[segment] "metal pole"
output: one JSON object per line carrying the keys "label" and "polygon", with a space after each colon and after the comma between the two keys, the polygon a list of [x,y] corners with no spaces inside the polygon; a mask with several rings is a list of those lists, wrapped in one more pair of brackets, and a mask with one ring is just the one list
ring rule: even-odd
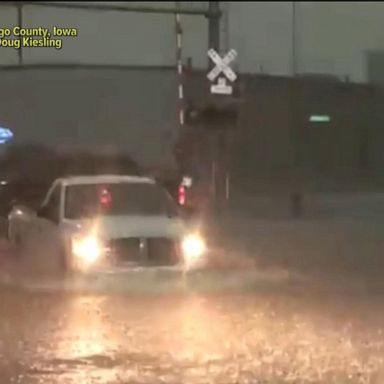
{"label": "metal pole", "polygon": [[293,171],[295,175],[294,186],[295,190],[297,181],[296,179],[297,167],[297,158],[296,125],[296,105],[295,101],[296,95],[295,89],[296,71],[296,32],[295,34],[296,26],[296,8],[295,1],[292,1],[291,5],[292,7],[292,39],[291,43],[292,45],[291,56],[292,72],[292,78],[290,90],[291,127],[292,153],[292,159]]}
{"label": "metal pole", "polygon": [[223,47],[225,51],[229,51],[229,12],[230,2],[225,2],[225,8],[223,25],[222,25],[224,37],[223,40],[224,40],[223,43],[224,47]]}
{"label": "metal pole", "polygon": [[[17,13],[18,25],[21,29],[23,25],[22,10],[22,4],[19,4],[17,7]],[[18,59],[20,67],[22,64],[23,66],[23,51],[21,41],[22,43],[22,37],[19,37],[20,45],[20,47],[18,51]]]}
{"label": "metal pole", "polygon": [[[176,38],[176,60],[177,64],[178,84],[179,113],[179,123],[181,130],[184,125],[184,90],[183,73],[182,50],[182,34],[181,17],[179,13],[176,13],[175,16]],[[179,7],[179,2],[176,2],[176,7]]]}
{"label": "metal pole", "polygon": [[[208,49],[213,49],[220,54],[220,3],[217,1],[210,1],[209,4],[208,35]],[[215,172],[211,174],[212,196],[214,203],[217,203],[218,197],[220,195],[221,189],[219,184],[221,179],[222,165],[220,161],[222,148],[220,148],[219,141],[219,134],[214,134],[213,139],[212,161],[211,168],[215,170]],[[213,67],[213,63],[210,60],[208,63],[208,71]]]}
{"label": "metal pole", "polygon": [[156,7],[142,5],[138,6],[132,5],[128,2],[125,4],[116,4],[116,2],[109,4],[104,4],[101,2],[97,4],[76,2],[71,3],[67,2],[47,2],[31,1],[29,2],[4,2],[5,4],[18,6],[23,5],[34,7],[58,8],[67,9],[92,10],[93,11],[113,11],[130,12],[147,13],[170,14],[187,14],[193,16],[205,16],[209,17],[209,13],[206,8],[170,7]]}
{"label": "metal pole", "polygon": [[292,79],[291,79],[289,96],[290,100],[291,120],[291,134],[292,156],[292,170],[293,176],[292,178],[293,182],[290,199],[291,199],[291,212],[293,217],[298,218],[302,215],[303,209],[303,197],[302,192],[301,177],[300,173],[302,170],[300,166],[299,135],[297,112],[297,86],[296,82],[297,68],[297,64],[296,27],[296,2],[292,0]]}
{"label": "metal pole", "polygon": [[[208,49],[212,48],[219,53],[220,50],[220,14],[221,16],[220,9],[220,2],[216,1],[209,1],[209,9],[208,40]],[[209,60],[209,68],[214,64]]]}
{"label": "metal pole", "polygon": [[292,1],[292,75],[295,76],[297,71],[296,64],[296,55],[297,57],[296,50],[296,2]]}

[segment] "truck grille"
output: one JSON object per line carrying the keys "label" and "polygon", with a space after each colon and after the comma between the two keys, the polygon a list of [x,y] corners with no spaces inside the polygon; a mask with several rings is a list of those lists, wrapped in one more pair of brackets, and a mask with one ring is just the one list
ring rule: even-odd
{"label": "truck grille", "polygon": [[174,239],[164,238],[118,238],[110,241],[109,246],[112,255],[116,262],[130,262],[137,263],[141,265],[169,265],[176,264],[178,260],[178,254],[177,243]]}

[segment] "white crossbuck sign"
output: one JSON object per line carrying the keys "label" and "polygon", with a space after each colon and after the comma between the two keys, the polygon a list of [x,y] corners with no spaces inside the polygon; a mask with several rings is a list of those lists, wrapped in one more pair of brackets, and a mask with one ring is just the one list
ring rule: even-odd
{"label": "white crossbuck sign", "polygon": [[226,54],[223,58],[213,49],[209,49],[208,55],[211,59],[216,65],[208,74],[207,76],[210,81],[214,81],[221,72],[227,77],[229,81],[233,82],[238,78],[233,69],[228,65],[237,58],[237,52],[233,49]]}

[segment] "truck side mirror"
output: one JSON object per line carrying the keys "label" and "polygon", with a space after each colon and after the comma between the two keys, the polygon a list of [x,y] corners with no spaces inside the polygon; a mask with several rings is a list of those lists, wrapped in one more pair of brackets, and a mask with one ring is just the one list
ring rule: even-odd
{"label": "truck side mirror", "polygon": [[19,213],[26,214],[30,216],[35,216],[36,214],[36,212],[32,209],[26,206],[16,202],[16,203],[12,205],[12,210],[19,211]]}

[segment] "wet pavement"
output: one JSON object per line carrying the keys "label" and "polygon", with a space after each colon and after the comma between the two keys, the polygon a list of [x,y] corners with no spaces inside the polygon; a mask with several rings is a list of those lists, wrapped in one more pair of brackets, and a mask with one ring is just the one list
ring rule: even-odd
{"label": "wet pavement", "polygon": [[[165,289],[160,289],[160,282],[151,281],[152,290],[134,291],[86,291],[49,289],[49,284],[40,289],[19,290],[8,287],[0,288],[0,383],[77,383],[224,383],[384,383],[384,301],[380,291],[366,291],[363,285],[339,285],[336,281],[315,283],[304,279],[294,282],[286,280],[283,274],[270,274],[264,271],[254,275],[254,284],[250,284],[250,273],[244,271],[243,279],[240,271],[236,274],[237,287],[228,285],[219,273],[206,276],[204,281],[211,280],[210,284],[174,280],[174,284]],[[147,277],[140,280],[145,286]]]}

